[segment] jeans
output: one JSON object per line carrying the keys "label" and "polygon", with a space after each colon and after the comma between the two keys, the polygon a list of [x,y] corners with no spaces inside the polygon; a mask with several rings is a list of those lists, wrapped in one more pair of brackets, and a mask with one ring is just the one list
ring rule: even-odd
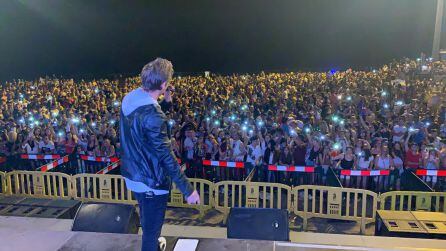
{"label": "jeans", "polygon": [[158,251],[159,244],[157,239],[160,237],[162,225],[163,225],[168,198],[169,194],[154,196],[156,195],[149,195],[145,193],[134,193],[139,205],[140,213],[140,221],[143,233],[142,238],[142,251]]}

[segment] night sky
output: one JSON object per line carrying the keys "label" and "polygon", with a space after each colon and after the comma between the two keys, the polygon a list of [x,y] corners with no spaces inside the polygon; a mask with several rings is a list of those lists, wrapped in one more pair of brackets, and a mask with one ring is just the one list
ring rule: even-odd
{"label": "night sky", "polygon": [[172,61],[177,72],[195,72],[207,70],[220,73],[297,70],[314,70],[336,68],[376,66],[404,56],[417,57],[421,51],[431,54],[436,4],[436,0],[336,0],[216,1],[211,0],[199,1],[161,1],[149,0],[139,1],[123,0],[119,1],[71,0],[0,0],[0,80],[23,78],[29,79],[52,74],[68,76],[104,76],[114,73],[138,73],[143,65],[157,56],[164,57]]}

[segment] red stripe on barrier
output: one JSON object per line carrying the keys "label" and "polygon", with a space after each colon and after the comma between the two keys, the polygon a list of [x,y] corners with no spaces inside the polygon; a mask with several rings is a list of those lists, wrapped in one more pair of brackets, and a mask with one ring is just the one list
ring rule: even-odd
{"label": "red stripe on barrier", "polygon": [[2,164],[6,162],[7,160],[7,158],[5,157],[0,157],[0,164]]}
{"label": "red stripe on barrier", "polygon": [[416,170],[416,175],[422,176],[426,176],[427,174],[427,170],[423,169],[420,169]]}
{"label": "red stripe on barrier", "polygon": [[55,161],[51,163],[46,164],[38,168],[37,170],[39,170],[43,172],[46,172],[50,170],[55,168],[56,167],[69,161],[69,160],[68,156],[64,156],[64,157]]}
{"label": "red stripe on barrier", "polygon": [[54,154],[45,155],[43,154],[23,154],[20,156],[22,159],[39,160],[43,160],[43,159],[47,160],[60,159],[61,157],[60,155]]}
{"label": "red stripe on barrier", "polygon": [[310,166],[306,166],[305,168],[305,172],[309,172],[313,173],[315,169],[315,168]]}
{"label": "red stripe on barrier", "polygon": [[[235,162],[219,161],[207,160],[203,160],[202,163],[205,166],[212,166],[223,167],[236,168],[240,168],[238,169],[244,168],[244,163],[242,162]],[[215,162],[218,164],[213,164],[213,162]]]}
{"label": "red stripe on barrier", "polygon": [[380,170],[380,174],[386,176],[390,175],[390,170]]}
{"label": "red stripe on barrier", "polygon": [[99,162],[114,162],[119,161],[119,158],[115,157],[100,157],[84,155],[80,155],[80,158],[83,160]]}
{"label": "red stripe on barrier", "polygon": [[268,168],[269,171],[277,171],[277,166],[271,165],[269,165]]}
{"label": "red stripe on barrier", "polygon": [[97,172],[96,174],[105,174],[117,168],[118,166],[119,168],[120,163],[118,160],[117,162],[113,162],[112,164]]}
{"label": "red stripe on barrier", "polygon": [[416,175],[421,176],[435,176],[442,177],[446,176],[446,170],[435,170],[421,169],[417,169],[416,171]]}
{"label": "red stripe on barrier", "polygon": [[371,170],[373,171],[367,170],[341,170],[340,174],[344,176],[386,176],[390,175],[390,170]]}
{"label": "red stripe on barrier", "polygon": [[361,172],[361,176],[370,176],[371,175],[371,171],[369,170],[364,170],[362,171]]}
{"label": "red stripe on barrier", "polygon": [[268,165],[268,170],[271,171],[276,171],[295,172],[299,172],[310,173],[314,173],[315,168],[310,166],[282,166],[272,165]]}

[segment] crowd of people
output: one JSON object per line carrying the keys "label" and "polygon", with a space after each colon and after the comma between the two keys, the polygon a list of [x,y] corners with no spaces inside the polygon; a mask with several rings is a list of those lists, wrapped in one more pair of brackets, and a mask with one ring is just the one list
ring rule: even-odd
{"label": "crowd of people", "polygon": [[[305,177],[300,173],[268,171],[266,167],[272,165],[316,166],[322,183],[326,183],[326,173],[329,168],[358,170],[387,169],[392,170],[392,176],[381,179],[357,179],[353,182],[345,177],[346,186],[364,188],[370,186],[399,188],[402,171],[421,168],[432,169],[446,169],[446,105],[445,101],[446,86],[438,76],[445,72],[446,64],[423,58],[416,60],[405,59],[393,62],[378,69],[369,71],[357,71],[349,69],[345,71],[270,73],[174,77],[172,81],[172,104],[166,112],[172,132],[172,145],[176,156],[186,164],[186,176],[216,180],[229,179],[241,180],[254,173],[257,180],[295,185],[300,184]],[[1,101],[0,124],[1,133],[0,154],[7,159],[2,165],[4,171],[29,168],[20,165],[20,154],[73,154],[82,153],[95,156],[119,156],[119,129],[120,101],[125,94],[141,85],[139,77],[104,79],[91,81],[51,78],[46,77],[33,81],[16,80],[4,83],[0,87]],[[246,163],[244,169],[209,167],[201,165],[204,159],[242,162]],[[441,183],[435,176],[425,180],[435,186]]]}

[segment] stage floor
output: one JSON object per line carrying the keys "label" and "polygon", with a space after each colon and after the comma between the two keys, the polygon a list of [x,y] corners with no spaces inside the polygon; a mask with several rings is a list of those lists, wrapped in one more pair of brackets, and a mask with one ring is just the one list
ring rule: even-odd
{"label": "stage floor", "polygon": [[[438,240],[397,238],[351,235],[325,234],[302,232],[290,232],[291,242],[258,241],[226,239],[226,229],[217,227],[182,226],[170,225],[163,225],[163,236],[167,236],[168,244],[168,250],[172,250],[178,238],[195,238],[199,239],[197,250],[216,250],[246,251],[251,250],[260,251],[267,250],[288,251],[297,250],[301,251],[330,250],[413,250],[446,250],[446,241]],[[83,251],[120,250],[139,250],[141,243],[141,235],[76,232],[70,231],[72,220],[67,220],[0,216],[0,251],[23,250],[43,251],[70,250]]]}

